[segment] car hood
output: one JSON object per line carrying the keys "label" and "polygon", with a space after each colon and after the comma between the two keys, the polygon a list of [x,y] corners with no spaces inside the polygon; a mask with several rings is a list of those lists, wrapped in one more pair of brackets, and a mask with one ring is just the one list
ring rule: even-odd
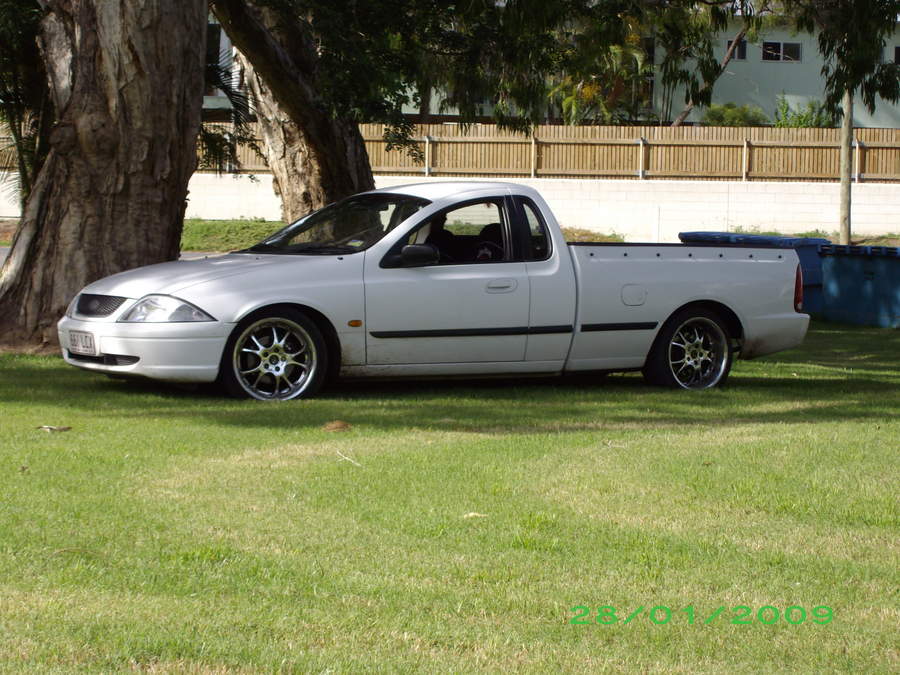
{"label": "car hood", "polygon": [[193,286],[228,277],[281,267],[317,268],[331,256],[310,256],[236,253],[193,260],[182,260],[151,265],[119,273],[96,281],[84,288],[82,292],[103,295],[111,295],[137,299],[149,294],[176,295],[180,292]]}

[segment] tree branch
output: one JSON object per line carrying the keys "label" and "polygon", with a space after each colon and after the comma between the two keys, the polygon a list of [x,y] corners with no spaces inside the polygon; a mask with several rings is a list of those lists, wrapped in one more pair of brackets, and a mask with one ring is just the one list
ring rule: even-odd
{"label": "tree branch", "polygon": [[[710,89],[725,70],[728,64],[732,59],[734,53],[739,44],[744,38],[748,29],[745,24],[733,38],[721,62],[715,78],[710,81],[706,81],[700,91],[700,93],[704,93]],[[685,120],[695,106],[695,102],[691,98],[688,102],[685,108],[673,122],[670,126],[675,127],[682,126]]]}

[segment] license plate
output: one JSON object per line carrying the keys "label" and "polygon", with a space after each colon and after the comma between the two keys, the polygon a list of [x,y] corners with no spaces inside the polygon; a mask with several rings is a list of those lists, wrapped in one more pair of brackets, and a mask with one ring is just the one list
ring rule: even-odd
{"label": "license plate", "polygon": [[75,331],[69,331],[69,350],[73,353],[85,355],[96,355],[94,336],[90,333]]}

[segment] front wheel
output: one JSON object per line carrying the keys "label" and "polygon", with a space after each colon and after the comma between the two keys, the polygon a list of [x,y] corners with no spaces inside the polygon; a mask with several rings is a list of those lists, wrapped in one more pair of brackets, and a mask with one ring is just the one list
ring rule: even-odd
{"label": "front wheel", "polygon": [[288,308],[281,308],[253,315],[239,324],[228,338],[220,367],[220,379],[227,392],[233,396],[243,398],[250,397],[260,400],[287,400],[312,396],[321,386],[325,378],[327,367],[327,354],[325,342],[317,325],[301,312]]}
{"label": "front wheel", "polygon": [[643,375],[648,382],[663,386],[688,389],[706,389],[724,384],[729,374],[733,358],[731,339],[723,321],[716,313],[702,308],[689,309],[678,312],[666,322],[655,342],[643,371]]}

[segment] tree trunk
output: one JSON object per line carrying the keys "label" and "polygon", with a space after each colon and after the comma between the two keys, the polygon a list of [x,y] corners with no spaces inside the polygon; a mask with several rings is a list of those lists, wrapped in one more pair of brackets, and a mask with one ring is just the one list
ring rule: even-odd
{"label": "tree trunk", "polygon": [[374,188],[374,183],[364,142],[355,122],[334,118],[316,91],[316,49],[314,41],[297,17],[266,7],[258,7],[248,0],[213,0],[212,9],[233,43],[241,53],[248,83],[256,103],[256,110],[266,148],[265,155],[281,197],[283,215],[286,221],[291,221],[315,209],[354,193]]}
{"label": "tree trunk", "polygon": [[853,95],[849,89],[844,92],[842,104],[843,114],[841,133],[840,158],[840,244],[848,246],[851,242],[851,183],[853,128]]}
{"label": "tree trunk", "polygon": [[[714,80],[705,82],[700,91],[705,92],[713,87],[718,78],[724,71],[731,59],[741,40],[743,40],[747,32],[747,26],[741,28],[731,41],[731,45],[726,51],[720,64],[718,72]],[[671,124],[672,127],[681,127],[688,116],[695,106],[695,102],[691,99],[688,102],[685,108]]]}
{"label": "tree trunk", "polygon": [[422,79],[418,84],[419,106],[417,123],[423,125],[429,123],[432,115],[431,107],[432,101],[432,87],[430,81]]}
{"label": "tree trunk", "polygon": [[[244,74],[244,80],[250,90],[263,142],[263,153],[273,176],[273,188],[282,201],[282,216],[285,222],[291,222],[310,212],[350,194],[374,188],[374,184],[365,147],[356,125],[334,120],[332,125],[335,138],[341,140],[334,152],[345,152],[350,181],[328,182],[324,174],[328,170],[319,163],[313,151],[314,145],[302,128],[293,122],[274,97],[272,92],[243,54],[239,54],[237,61]],[[340,190],[331,189],[326,186],[340,184]]]}
{"label": "tree trunk", "polygon": [[0,272],[0,340],[6,344],[51,345],[57,342],[55,325],[75,293],[93,280],[133,267],[177,258],[188,181],[196,165],[195,143],[200,124],[203,84],[206,2],[202,0],[157,0],[153,2],[110,2],[106,0],[40,0],[48,13],[42,25],[41,45],[58,121],[50,136],[50,151],[30,193],[8,258]]}

